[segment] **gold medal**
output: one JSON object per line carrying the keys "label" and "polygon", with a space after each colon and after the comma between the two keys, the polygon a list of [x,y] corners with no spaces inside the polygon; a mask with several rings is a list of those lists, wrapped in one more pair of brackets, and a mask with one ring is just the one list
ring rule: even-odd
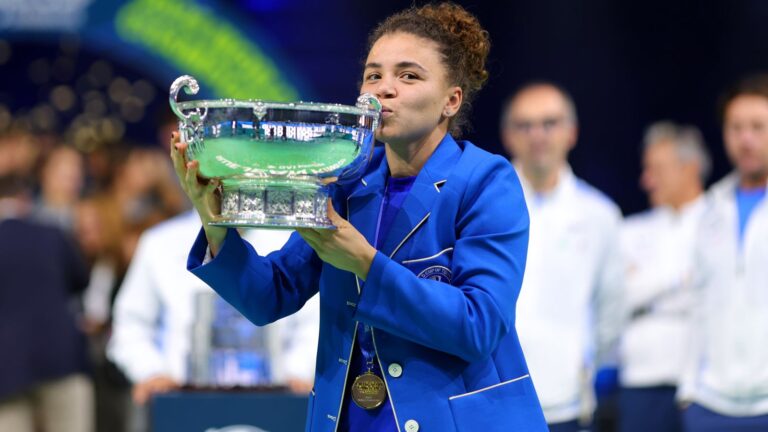
{"label": "gold medal", "polygon": [[375,409],[382,405],[386,397],[386,389],[384,381],[370,371],[356,377],[352,385],[352,399],[356,405],[364,409]]}

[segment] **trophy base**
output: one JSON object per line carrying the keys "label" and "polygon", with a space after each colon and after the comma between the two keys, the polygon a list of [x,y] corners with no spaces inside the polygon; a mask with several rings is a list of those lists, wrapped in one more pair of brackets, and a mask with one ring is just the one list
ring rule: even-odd
{"label": "trophy base", "polygon": [[257,181],[240,180],[229,184],[225,181],[222,188],[221,213],[209,224],[226,227],[253,227],[279,229],[311,228],[318,229],[336,229],[327,216],[327,200],[329,196],[327,187],[313,183],[283,184],[273,184]]}

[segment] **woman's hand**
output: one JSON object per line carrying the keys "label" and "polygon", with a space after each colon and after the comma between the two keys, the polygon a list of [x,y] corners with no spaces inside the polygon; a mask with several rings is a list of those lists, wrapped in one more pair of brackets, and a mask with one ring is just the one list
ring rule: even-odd
{"label": "woman's hand", "polygon": [[337,229],[320,229],[300,228],[296,230],[302,237],[316,252],[322,260],[342,270],[350,271],[363,280],[367,279],[368,273],[377,250],[370,245],[363,235],[351,224],[336,213],[329,198],[328,203],[328,217]]}
{"label": "woman's hand", "polygon": [[217,253],[226,235],[226,228],[208,225],[220,211],[221,207],[220,196],[216,192],[219,183],[212,179],[202,179],[198,177],[199,167],[199,161],[187,161],[185,155],[188,143],[181,143],[178,132],[173,132],[171,142],[171,158],[182,188],[191,201],[200,216],[212,255]]}

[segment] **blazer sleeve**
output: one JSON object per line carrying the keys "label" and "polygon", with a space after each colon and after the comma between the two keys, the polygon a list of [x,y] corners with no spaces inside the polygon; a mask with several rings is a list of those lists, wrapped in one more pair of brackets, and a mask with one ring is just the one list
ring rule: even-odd
{"label": "blazer sleeve", "polygon": [[521,186],[516,174],[508,162],[499,157],[493,157],[477,165],[468,179],[455,224],[444,229],[455,229],[457,237],[454,247],[452,268],[453,284],[419,278],[408,269],[379,252],[375,256],[356,310],[356,319],[410,341],[472,361],[486,358],[494,351],[503,337],[514,328],[515,305],[519,294],[526,261],[529,229],[529,218]]}
{"label": "blazer sleeve", "polygon": [[279,250],[261,257],[249,243],[242,239],[235,229],[229,229],[219,252],[214,259],[204,263],[208,246],[204,231],[200,231],[188,258],[187,269],[210,286],[223,298],[256,325],[265,325],[292,314],[300,309],[308,299],[317,293],[322,262],[317,255],[297,233],[292,234],[287,243]]}

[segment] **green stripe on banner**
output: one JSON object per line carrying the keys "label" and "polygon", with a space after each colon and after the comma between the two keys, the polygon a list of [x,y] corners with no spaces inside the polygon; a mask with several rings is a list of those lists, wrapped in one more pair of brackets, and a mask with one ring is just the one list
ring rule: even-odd
{"label": "green stripe on banner", "polygon": [[119,36],[125,40],[142,45],[152,52],[164,58],[185,74],[194,75],[203,88],[212,90],[219,97],[246,99],[253,98],[278,101],[290,101],[298,99],[296,90],[282,78],[275,64],[260,48],[232,25],[211,11],[203,8],[192,1],[170,0],[133,0],[119,10],[116,19],[116,30]]}

